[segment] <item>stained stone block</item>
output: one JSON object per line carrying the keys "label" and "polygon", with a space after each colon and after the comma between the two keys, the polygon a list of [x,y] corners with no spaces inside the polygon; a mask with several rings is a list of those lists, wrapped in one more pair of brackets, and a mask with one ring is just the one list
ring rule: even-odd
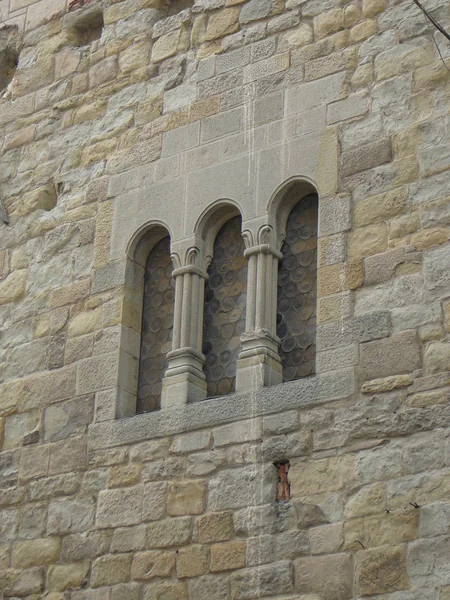
{"label": "stained stone block", "polygon": [[405,555],[405,550],[404,546],[381,546],[378,548],[366,550],[357,553],[355,559],[355,585],[357,594],[366,595],[381,594],[391,592],[398,590],[407,589],[407,581]]}

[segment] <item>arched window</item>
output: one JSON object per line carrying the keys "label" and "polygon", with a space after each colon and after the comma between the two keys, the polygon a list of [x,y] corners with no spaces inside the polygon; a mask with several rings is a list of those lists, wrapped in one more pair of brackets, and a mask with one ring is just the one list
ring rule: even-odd
{"label": "arched window", "polygon": [[172,346],[172,337],[174,310],[174,284],[172,276],[173,269],[170,256],[170,238],[167,236],[160,240],[153,248],[148,257],[145,268],[144,291],[138,388],[137,412],[140,413],[159,409],[161,404],[162,381],[167,364],[167,355]]}
{"label": "arched window", "polygon": [[290,381],[313,374],[315,370],[315,346],[317,279],[317,244],[318,198],[317,194],[309,194],[297,203],[291,211],[287,220],[285,241],[282,250],[283,258],[279,263],[277,306],[277,334],[281,341],[280,353],[283,370],[283,381]]}
{"label": "arched window", "polygon": [[203,349],[206,360],[204,369],[207,381],[207,397],[224,395],[235,390],[236,364],[240,350],[240,337],[245,329],[245,310],[247,294],[247,261],[244,255],[245,246],[241,233],[241,218],[237,216],[227,221],[220,230],[215,240],[212,261],[208,271],[209,279],[206,284],[205,295]]}

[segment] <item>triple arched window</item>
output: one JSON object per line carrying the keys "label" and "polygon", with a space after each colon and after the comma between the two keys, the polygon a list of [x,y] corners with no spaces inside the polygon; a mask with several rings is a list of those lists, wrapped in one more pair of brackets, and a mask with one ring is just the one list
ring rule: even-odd
{"label": "triple arched window", "polygon": [[[145,264],[144,287],[137,401],[137,412],[159,410],[168,382],[176,388],[175,396],[194,389],[193,400],[229,394],[245,384],[245,368],[260,368],[275,374],[272,378],[262,375],[263,385],[294,380],[315,373],[315,341],[316,319],[318,196],[313,193],[296,199],[289,207],[281,249],[273,248],[262,239],[244,243],[241,216],[232,216],[222,224],[213,241],[207,272],[203,273],[195,258],[186,265],[172,265],[169,235],[161,236],[151,249]],[[275,311],[266,321],[255,321],[255,310],[260,312]],[[251,260],[258,252],[261,258],[259,263]],[[175,398],[170,404],[178,404],[182,401]],[[275,324],[272,332],[270,323]]]}

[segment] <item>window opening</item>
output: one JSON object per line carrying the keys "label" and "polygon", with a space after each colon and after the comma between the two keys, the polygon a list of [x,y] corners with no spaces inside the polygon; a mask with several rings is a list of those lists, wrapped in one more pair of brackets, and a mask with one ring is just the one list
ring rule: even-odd
{"label": "window opening", "polygon": [[205,297],[203,352],[206,358],[204,370],[207,382],[207,396],[212,397],[227,394],[235,390],[236,365],[240,350],[240,336],[245,330],[245,310],[247,295],[247,261],[244,256],[245,247],[241,232],[241,218],[237,216],[227,221],[219,231],[214,244],[213,259],[208,270],[209,278],[206,284]]}
{"label": "window opening", "polygon": [[137,407],[138,414],[159,409],[161,405],[162,380],[167,366],[167,355],[172,346],[172,339],[174,308],[174,282],[172,276],[173,267],[170,257],[170,237],[165,237],[156,244],[150,253],[146,265],[144,283],[144,298],[141,335],[141,344]]}
{"label": "window opening", "polygon": [[282,250],[283,258],[279,265],[278,279],[277,334],[281,341],[280,352],[283,370],[283,381],[290,381],[313,374],[315,370],[315,347],[317,280],[317,244],[318,198],[317,194],[310,194],[297,203],[289,215],[286,228],[286,238]]}

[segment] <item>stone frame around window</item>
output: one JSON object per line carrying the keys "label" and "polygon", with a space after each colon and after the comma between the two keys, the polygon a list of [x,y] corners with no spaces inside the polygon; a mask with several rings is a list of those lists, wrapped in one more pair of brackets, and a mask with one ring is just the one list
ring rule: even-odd
{"label": "stone frame around window", "polygon": [[[282,372],[276,333],[276,318],[278,262],[282,257],[280,250],[284,239],[287,219],[292,209],[300,198],[318,191],[311,181],[300,178],[292,178],[280,186],[273,195],[264,214],[253,219],[245,219],[240,207],[235,201],[222,199],[212,203],[198,218],[192,235],[180,240],[174,239],[167,223],[156,221],[146,223],[137,230],[128,244],[126,261],[121,263],[124,281],[123,292],[124,307],[121,328],[118,375],[116,418],[135,416],[139,366],[140,334],[135,325],[142,322],[143,279],[146,260],[153,246],[165,236],[169,235],[171,240],[171,256],[174,267],[175,297],[173,344],[163,382],[161,410],[175,408],[205,400],[207,396],[202,353],[204,290],[215,238],[222,225],[234,216],[242,215],[242,233],[246,247],[245,254],[248,260],[246,328],[242,338],[242,347],[237,366],[236,391],[230,395],[252,392],[282,383]],[[128,312],[134,315],[133,326],[127,316]]]}

